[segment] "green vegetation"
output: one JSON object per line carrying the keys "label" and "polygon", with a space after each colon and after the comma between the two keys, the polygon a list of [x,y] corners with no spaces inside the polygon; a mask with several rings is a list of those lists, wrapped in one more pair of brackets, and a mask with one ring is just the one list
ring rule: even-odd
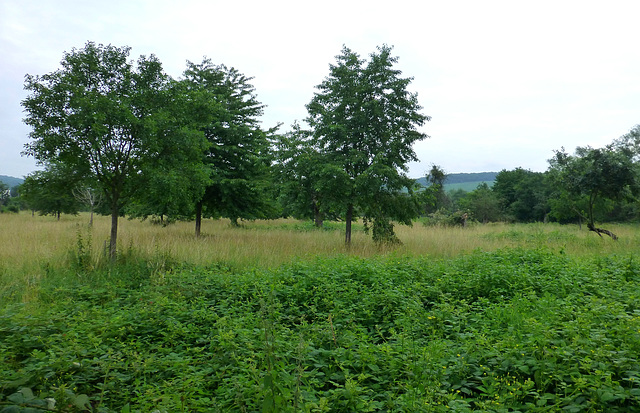
{"label": "green vegetation", "polygon": [[461,190],[468,192],[472,192],[474,190],[480,185],[485,184],[491,188],[494,182],[495,181],[485,181],[477,182],[466,182],[446,184],[444,186],[445,191],[448,192],[452,191]]}
{"label": "green vegetation", "polygon": [[[33,128],[27,149],[46,169],[27,178],[22,187],[2,194],[0,220],[0,413],[27,412],[352,412],[477,411],[500,412],[617,412],[640,411],[640,264],[635,256],[640,236],[635,224],[610,224],[615,233],[595,226],[595,220],[632,221],[637,218],[639,126],[604,149],[577,148],[575,156],[559,151],[545,174],[519,169],[497,173],[493,187],[483,182],[472,191],[445,192],[446,173],[435,164],[427,176],[432,187],[419,189],[405,174],[407,162],[417,160],[411,144],[427,137],[417,129],[429,120],[408,88],[412,78],[401,78],[387,45],[365,61],[345,46],[308,106],[308,131],[298,124],[282,136],[259,128],[262,108],[247,77],[223,65],[189,63],[181,81],[168,78],[155,56],[128,63],[129,49],[88,43],[84,49],[65,53],[61,69],[44,76],[26,76],[26,122]],[[587,221],[587,227],[540,223],[549,219],[564,222]],[[128,220],[118,231],[121,216],[151,218],[147,221]],[[56,217],[19,213],[24,206]],[[421,212],[423,225],[394,227],[396,223],[411,224]],[[93,211],[111,216],[93,218]]]}
{"label": "green vegetation", "polygon": [[306,107],[309,115],[306,120],[310,127],[310,146],[318,155],[322,163],[319,168],[324,171],[317,185],[314,181],[314,186],[322,186],[323,201],[329,205],[329,210],[339,211],[346,224],[345,243],[351,245],[351,222],[360,215],[371,230],[373,239],[378,243],[399,243],[392,221],[409,225],[419,214],[417,200],[412,196],[414,181],[406,176],[407,163],[418,160],[412,145],[428,136],[418,129],[431,118],[423,115],[416,94],[407,90],[413,78],[402,78],[400,70],[393,68],[398,59],[391,55],[392,48],[386,45],[378,48],[377,53],[372,53],[368,62],[345,46],[334,64],[330,65],[330,74],[316,87],[318,91]]}
{"label": "green vegetation", "polygon": [[[26,152],[51,171],[64,170],[65,174],[82,177],[82,184],[90,188],[97,188],[104,198],[105,207],[112,218],[110,242],[110,259],[115,260],[119,217],[127,206],[149,190],[149,181],[160,174],[172,183],[176,183],[175,175],[187,175],[195,181],[204,167],[199,163],[204,145],[204,137],[183,124],[178,108],[180,101],[173,96],[168,76],[164,73],[160,61],[154,56],[138,58],[136,67],[127,60],[131,48],[97,45],[89,41],[83,49],[65,53],[59,70],[40,76],[26,75],[25,87],[30,93],[22,103],[26,111],[25,123],[32,128],[30,135],[32,141],[26,145]],[[69,182],[69,188],[76,182]]]}
{"label": "green vegetation", "polygon": [[[400,234],[408,242],[394,249],[371,248],[354,253],[355,248],[298,258],[291,248],[323,250],[317,239],[326,237],[339,246],[343,227],[321,229],[292,221],[247,223],[239,228],[223,222],[205,220],[202,236],[183,253],[176,249],[193,231],[187,222],[166,227],[133,221],[124,226],[121,241],[132,243],[119,252],[117,264],[111,264],[99,245],[109,234],[109,218],[98,217],[90,233],[76,225],[89,219],[85,213],[72,220],[4,214],[2,220],[43,225],[61,230],[67,225],[78,228],[74,236],[49,242],[53,247],[35,267],[21,273],[18,254],[27,255],[25,247],[1,258],[0,284],[0,411],[116,412],[231,411],[299,412],[404,411],[590,411],[629,412],[640,406],[640,264],[633,254],[639,238],[637,227],[615,227],[624,237],[619,243],[590,236],[586,230],[556,225],[491,225],[441,229],[416,226]],[[254,247],[245,236],[270,240],[291,238],[291,246],[269,252],[280,257],[282,264],[268,266],[257,262],[215,258],[215,251],[235,242],[237,257],[248,256]],[[451,252],[475,251],[448,257],[436,247],[451,242]],[[211,255],[191,255],[197,244]],[[147,247],[142,240],[156,240]]]}
{"label": "green vegetation", "polygon": [[578,261],[550,251],[514,249],[490,253],[478,252],[458,259],[440,260],[395,256],[367,259],[343,257],[298,262],[272,270],[253,269],[238,272],[222,265],[157,271],[132,266],[90,273],[80,272],[62,284],[42,286],[39,305],[14,303],[3,306],[0,321],[0,370],[3,405],[32,406],[34,402],[54,398],[60,411],[367,411],[606,411],[630,411],[640,404],[640,367],[637,357],[640,351],[640,266],[633,257],[612,257]]}

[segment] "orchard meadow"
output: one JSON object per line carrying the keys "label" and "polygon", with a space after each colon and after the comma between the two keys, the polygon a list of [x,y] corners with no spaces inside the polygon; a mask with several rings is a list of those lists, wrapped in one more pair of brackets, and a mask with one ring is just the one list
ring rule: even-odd
{"label": "orchard meadow", "polygon": [[150,221],[121,220],[117,262],[109,262],[109,217],[96,217],[92,228],[87,214],[56,218],[23,213],[0,216],[0,412],[446,412],[631,412],[640,410],[640,260],[636,255],[640,241],[640,227],[632,224],[607,226],[620,237],[617,242],[582,228],[552,224],[494,224],[459,227],[396,226],[396,232],[403,245],[379,247],[355,224],[350,248],[344,245],[344,223],[328,223],[320,230],[310,222],[290,220],[246,221],[234,228],[227,220],[203,220],[200,237],[195,238],[193,222],[176,222],[165,226]]}

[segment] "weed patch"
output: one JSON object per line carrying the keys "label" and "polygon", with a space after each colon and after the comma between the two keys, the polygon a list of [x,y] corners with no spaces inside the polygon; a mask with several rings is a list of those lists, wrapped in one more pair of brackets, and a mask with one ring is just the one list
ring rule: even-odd
{"label": "weed patch", "polygon": [[11,302],[0,309],[0,411],[40,411],[55,400],[55,411],[137,412],[172,411],[350,412],[355,411],[590,411],[629,412],[640,407],[640,268],[634,258],[613,256],[578,260],[543,249],[505,249],[493,253],[478,252],[457,259],[443,260],[395,255],[377,258],[320,258],[288,264],[277,269],[235,269],[222,265],[177,268],[166,271],[125,259],[123,268],[60,285],[42,284],[40,293],[46,304],[33,307]]}

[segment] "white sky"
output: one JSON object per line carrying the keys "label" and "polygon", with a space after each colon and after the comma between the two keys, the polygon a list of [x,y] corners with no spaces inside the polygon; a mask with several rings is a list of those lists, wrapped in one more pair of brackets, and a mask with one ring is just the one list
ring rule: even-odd
{"label": "white sky", "polygon": [[263,121],[266,128],[283,121],[283,132],[294,122],[306,118],[306,105],[344,45],[365,57],[383,43],[393,46],[404,77],[414,77],[410,90],[417,93],[425,115],[433,116],[423,129],[431,138],[414,145],[421,162],[410,164],[410,177],[422,177],[434,162],[450,173],[494,171],[519,167],[543,172],[554,150],[563,146],[571,152],[577,146],[604,146],[640,122],[640,34],[638,27],[640,0],[572,1],[555,0],[521,1],[462,0],[458,1],[374,1],[182,0],[178,1],[160,0],[0,0],[0,174],[21,177],[35,170],[35,160],[19,155],[29,138],[20,103],[26,94],[23,88],[25,74],[41,75],[58,69],[64,51],[84,47],[86,41],[132,47],[131,59],[155,53],[170,76],[180,77],[187,60],[199,62],[206,56],[252,77],[259,101],[267,105]]}

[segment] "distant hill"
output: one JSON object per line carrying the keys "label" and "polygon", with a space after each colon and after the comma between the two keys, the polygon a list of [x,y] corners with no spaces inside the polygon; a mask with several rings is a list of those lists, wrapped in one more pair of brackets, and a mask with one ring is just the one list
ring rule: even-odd
{"label": "distant hill", "polygon": [[[448,174],[446,178],[444,187],[445,191],[449,191],[458,189],[462,189],[466,191],[472,191],[479,185],[484,182],[491,186],[492,186],[498,173],[499,172],[483,172],[481,173],[460,173]],[[427,186],[431,185],[427,182],[426,177],[416,178],[416,182],[424,186]]]}
{"label": "distant hill", "polygon": [[22,184],[24,181],[24,179],[12,177],[10,176],[0,175],[0,182],[2,182],[9,186],[9,188]]}

